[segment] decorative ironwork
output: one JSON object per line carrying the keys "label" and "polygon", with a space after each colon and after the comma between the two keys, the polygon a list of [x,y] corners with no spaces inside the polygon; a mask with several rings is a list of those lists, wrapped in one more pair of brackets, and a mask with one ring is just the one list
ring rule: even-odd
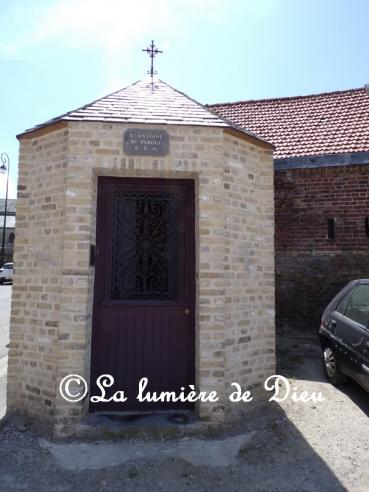
{"label": "decorative ironwork", "polygon": [[152,39],[151,44],[147,49],[143,49],[141,50],[145,52],[150,56],[151,60],[151,65],[150,70],[146,73],[151,76],[151,90],[153,93],[154,89],[154,81],[153,76],[157,74],[156,70],[154,70],[154,58],[157,54],[162,53],[164,52],[162,51],[157,49],[154,43],[154,39],[153,41]]}
{"label": "decorative ironwork", "polygon": [[163,51],[157,49],[154,43],[154,39],[153,41],[152,39],[151,44],[148,48],[144,49],[142,49],[142,51],[147,52],[151,59],[151,67],[149,71],[146,73],[149,74],[153,79],[154,73],[156,76],[157,72],[154,69],[154,64],[153,66],[155,56],[160,53],[163,53]]}
{"label": "decorative ironwork", "polygon": [[131,192],[115,191],[113,199],[113,235],[112,258],[112,299],[119,300],[175,300],[177,296],[177,217],[178,195],[172,192]]}

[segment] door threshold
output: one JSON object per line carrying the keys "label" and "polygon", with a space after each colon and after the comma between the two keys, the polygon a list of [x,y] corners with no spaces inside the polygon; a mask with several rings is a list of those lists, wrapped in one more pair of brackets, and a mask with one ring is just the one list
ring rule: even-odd
{"label": "door threshold", "polygon": [[135,412],[131,411],[115,412],[101,412],[89,413],[84,419],[83,424],[90,425],[104,425],[115,427],[119,426],[152,427],[157,427],[178,425],[182,426],[194,424],[198,421],[195,412],[192,410],[176,410],[146,411]]}
{"label": "door threshold", "polygon": [[133,439],[151,440],[174,439],[193,436],[205,435],[216,435],[224,430],[223,423],[199,419],[195,411],[189,410],[174,410],[148,413],[138,412],[98,413],[93,413],[87,414],[77,428],[77,437],[90,440]]}

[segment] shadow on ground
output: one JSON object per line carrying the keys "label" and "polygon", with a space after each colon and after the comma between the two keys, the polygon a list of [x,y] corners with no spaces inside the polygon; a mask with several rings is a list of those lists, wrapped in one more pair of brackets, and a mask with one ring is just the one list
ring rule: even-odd
{"label": "shadow on ground", "polygon": [[[322,365],[322,351],[319,342],[319,337],[314,335],[298,336],[291,335],[277,336],[277,373],[289,378],[325,383],[326,381]],[[348,396],[352,401],[356,405],[369,417],[369,394],[358,384],[350,378],[347,383],[338,387],[337,390]]]}
{"label": "shadow on ground", "polygon": [[[11,424],[6,424],[0,435],[0,490],[77,491],[147,491],[227,491],[279,491],[283,492],[302,491],[342,491],[347,490],[335,473],[293,423],[281,406],[269,403],[257,406],[252,402],[244,419],[216,436],[191,437],[163,441],[159,439],[140,440],[134,439],[95,443],[54,443],[38,437],[22,425],[20,429]],[[294,364],[288,362],[289,376],[293,373]],[[285,353],[290,353],[286,344]],[[315,348],[310,351],[315,354]]]}
{"label": "shadow on ground", "polygon": [[1,433],[0,452],[0,490],[9,490],[68,491],[77,490],[142,491],[146,490],[159,491],[278,491],[340,491],[346,490],[325,463],[314,451],[301,434],[287,418],[281,409],[268,407],[262,413],[262,418],[250,414],[248,423],[244,423],[230,433],[208,439],[191,438],[166,441],[125,441],[94,444],[56,444],[37,439],[30,431],[21,432],[10,425],[6,426]]}
{"label": "shadow on ground", "polygon": [[[334,389],[328,392],[328,407],[311,404],[300,406],[266,403],[259,405],[251,403],[243,419],[217,435],[166,440],[154,439],[127,439],[105,442],[84,442],[56,443],[37,436],[27,425],[6,423],[0,431],[0,490],[85,491],[181,491],[258,491],[305,492],[320,491],[369,490],[366,472],[367,467],[363,447],[369,438],[358,428],[356,436],[352,431],[368,422],[352,402],[368,411],[368,397],[355,385],[348,385],[342,394]],[[278,340],[278,373],[312,387],[322,385],[326,388],[320,362],[320,351],[317,340],[310,339],[301,340]],[[350,420],[346,419],[347,407],[356,416]]]}

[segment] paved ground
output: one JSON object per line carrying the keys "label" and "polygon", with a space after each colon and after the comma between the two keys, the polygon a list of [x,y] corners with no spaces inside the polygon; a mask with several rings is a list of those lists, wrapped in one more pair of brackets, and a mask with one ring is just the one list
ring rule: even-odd
{"label": "paved ground", "polygon": [[262,409],[251,408],[250,415],[241,423],[213,438],[185,438],[173,440],[132,440],[90,443],[53,443],[37,436],[21,425],[5,424],[0,432],[0,491],[76,491],[204,491],[236,492],[241,491],[336,491],[369,492],[369,395],[352,382],[342,389],[333,388],[324,381],[320,363],[320,351],[315,339],[285,337],[279,341],[279,373],[289,378],[293,389],[321,392],[326,400],[322,403],[295,403],[290,399],[278,404],[267,403]]}
{"label": "paved ground", "polygon": [[9,322],[10,312],[11,290],[11,285],[0,285],[0,420],[5,412],[5,402],[6,380],[7,349],[6,346],[9,341]]}

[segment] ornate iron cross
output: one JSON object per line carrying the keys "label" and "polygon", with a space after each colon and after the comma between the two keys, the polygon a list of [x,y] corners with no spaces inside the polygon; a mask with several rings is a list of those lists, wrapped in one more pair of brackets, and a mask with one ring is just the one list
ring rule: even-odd
{"label": "ornate iron cross", "polygon": [[155,47],[154,40],[153,41],[152,39],[151,44],[148,48],[144,49],[142,49],[142,51],[147,52],[151,59],[151,70],[147,72],[153,79],[154,73],[156,76],[157,72],[155,71],[154,70],[154,57],[159,53],[163,53],[163,51],[159,50]]}

